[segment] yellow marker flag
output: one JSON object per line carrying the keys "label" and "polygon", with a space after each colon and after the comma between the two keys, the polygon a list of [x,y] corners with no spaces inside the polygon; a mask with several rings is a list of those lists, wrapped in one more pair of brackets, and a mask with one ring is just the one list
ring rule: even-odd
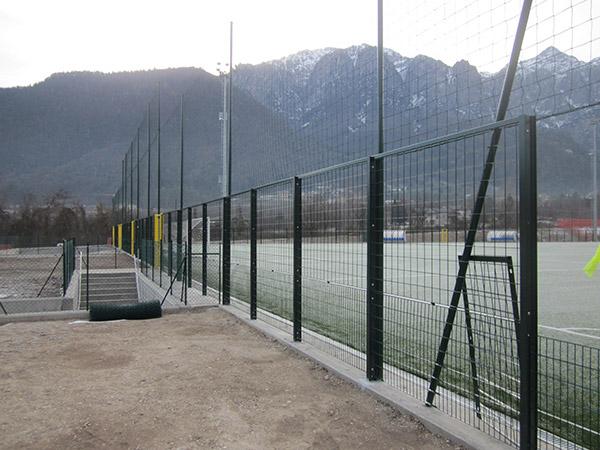
{"label": "yellow marker flag", "polygon": [[599,245],[596,250],[595,254],[594,255],[588,262],[585,266],[583,270],[588,277],[592,277],[596,271],[598,266],[600,263],[600,245]]}

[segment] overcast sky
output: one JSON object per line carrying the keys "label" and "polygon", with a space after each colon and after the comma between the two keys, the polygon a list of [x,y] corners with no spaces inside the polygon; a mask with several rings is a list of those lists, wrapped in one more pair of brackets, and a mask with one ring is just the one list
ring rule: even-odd
{"label": "overcast sky", "polygon": [[[160,2],[151,0],[2,0],[0,4],[0,87],[28,85],[42,80],[53,73],[80,70],[115,71],[190,66],[196,66],[214,72],[218,62],[228,58],[229,20],[234,22],[234,63],[255,63],[281,57],[300,50],[376,43],[376,0],[173,0]],[[411,57],[419,53],[442,59],[449,65],[464,57],[484,71],[498,70],[505,64],[512,40],[521,0],[451,0],[388,0],[385,4],[385,45]],[[538,43],[529,52],[540,51],[547,45],[554,45],[586,59],[592,51],[590,44],[584,49],[573,45],[573,33],[562,37],[557,31],[557,20],[547,21],[537,10],[530,21],[541,23],[536,29]],[[590,6],[576,11],[567,11],[569,19],[590,16]],[[551,7],[563,0],[540,0],[546,10]],[[551,38],[543,39],[545,32]]]}

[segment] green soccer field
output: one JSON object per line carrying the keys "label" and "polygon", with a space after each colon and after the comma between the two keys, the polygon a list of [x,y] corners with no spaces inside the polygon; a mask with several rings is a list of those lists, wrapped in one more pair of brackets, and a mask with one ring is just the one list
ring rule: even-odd
{"label": "green soccer field", "polygon": [[[597,245],[591,242],[576,243],[539,243],[538,248],[538,308],[540,333],[591,345],[600,345],[600,274],[592,278],[586,276],[582,269],[594,253]],[[385,247],[385,293],[444,304],[449,304],[458,267],[457,255],[462,252],[462,243],[421,243],[417,244],[387,243]],[[319,284],[348,290],[365,289],[366,243],[326,244],[308,243],[303,245],[303,280],[311,294],[305,301],[315,301]],[[273,282],[273,292],[263,291],[262,295],[277,301],[277,295],[284,297],[291,294],[291,286],[288,290],[276,280],[286,280],[291,277],[292,263],[292,244],[286,243],[258,243],[258,277],[259,288],[263,283]],[[249,283],[244,278],[249,277],[249,244],[232,244],[232,271],[233,285],[241,299],[246,300],[249,295]],[[473,254],[511,256],[515,265],[517,284],[519,272],[516,243],[497,244],[477,243]],[[219,264],[211,264],[212,270],[216,271]],[[212,251],[218,251],[218,245],[213,245]],[[285,303],[286,298],[281,298],[280,303]],[[216,280],[219,276],[210,277]]]}

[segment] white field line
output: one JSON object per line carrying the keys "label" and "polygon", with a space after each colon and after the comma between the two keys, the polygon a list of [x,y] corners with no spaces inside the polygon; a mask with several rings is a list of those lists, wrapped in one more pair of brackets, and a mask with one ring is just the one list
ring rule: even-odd
{"label": "white field line", "polygon": [[578,336],[588,338],[600,340],[600,336],[597,336],[578,332],[572,330],[599,330],[592,328],[561,328],[549,326],[539,325],[539,328],[548,329],[550,330]]}

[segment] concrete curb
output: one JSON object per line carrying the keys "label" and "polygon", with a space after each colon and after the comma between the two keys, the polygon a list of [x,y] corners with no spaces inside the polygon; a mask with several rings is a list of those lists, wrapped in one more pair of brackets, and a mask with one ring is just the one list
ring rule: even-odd
{"label": "concrete curb", "polygon": [[[55,312],[47,312],[29,313],[4,315],[0,316],[0,326],[10,323],[27,322],[53,321],[66,320],[89,320],[89,311],[57,311]],[[166,315],[188,313],[197,313],[209,308],[214,308],[219,305],[200,305],[172,308],[166,308],[162,310],[162,314]]]}
{"label": "concrete curb", "polygon": [[293,342],[290,335],[262,321],[251,320],[233,306],[220,306],[226,311],[246,324],[257,330],[266,336],[275,340],[330,371],[336,375],[406,415],[412,416],[421,422],[428,430],[468,449],[505,450],[513,448],[488,435],[446,414],[435,408],[427,407],[416,399],[382,382],[369,382],[361,371],[332,357],[310,345],[303,343]]}
{"label": "concrete curb", "polygon": [[82,320],[89,319],[89,313],[86,311],[58,311],[54,312],[44,312],[32,313],[12,314],[0,316],[0,326],[10,323],[23,322],[55,321],[60,320]]}
{"label": "concrete curb", "polygon": [[219,307],[216,303],[215,305],[198,305],[188,306],[169,308],[164,308],[162,311],[163,315],[180,314],[191,313],[195,313],[202,312],[207,309]]}

